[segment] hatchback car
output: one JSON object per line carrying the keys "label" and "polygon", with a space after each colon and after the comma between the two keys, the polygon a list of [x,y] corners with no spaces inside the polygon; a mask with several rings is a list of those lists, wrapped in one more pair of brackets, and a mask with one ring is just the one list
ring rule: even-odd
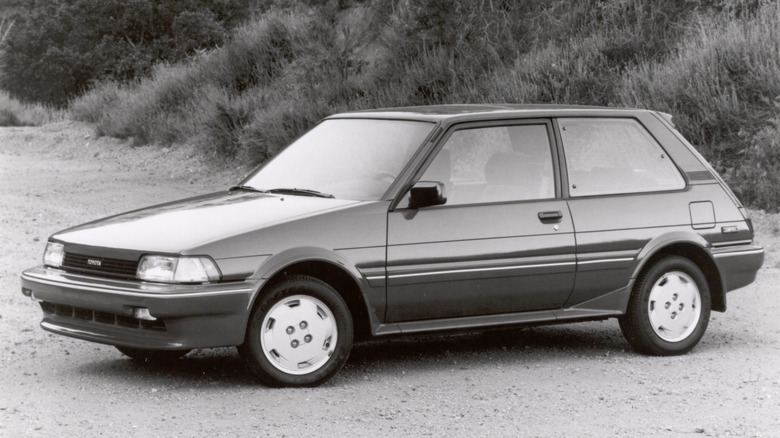
{"label": "hatchback car", "polygon": [[726,293],[751,283],[763,261],[763,249],[753,243],[753,227],[743,207],[716,172],[673,127],[670,115],[644,110],[557,106],[466,105],[399,108],[339,114],[326,118],[237,185],[218,192],[121,214],[58,232],[49,238],[41,265],[22,273],[22,292],[39,303],[43,311],[42,327],[50,332],[114,346],[133,359],[152,360],[176,358],[195,348],[234,346],[257,379],[272,386],[316,385],[333,376],[347,362],[354,340],[398,334],[571,322],[618,318],[622,332],[636,351],[654,356],[688,353],[703,336],[712,310],[726,311]]}

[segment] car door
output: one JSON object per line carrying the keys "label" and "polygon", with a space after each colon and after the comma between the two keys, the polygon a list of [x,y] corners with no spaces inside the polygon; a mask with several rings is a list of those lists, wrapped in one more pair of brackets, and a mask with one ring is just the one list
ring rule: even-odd
{"label": "car door", "polygon": [[571,217],[565,201],[560,199],[556,167],[557,153],[551,141],[552,125],[548,120],[531,120],[522,122],[461,125],[451,129],[428,159],[415,180],[440,182],[445,185],[446,204],[415,209],[409,208],[408,193],[388,215],[387,282],[387,323],[508,313],[560,308],[572,290],[575,271],[575,243]]}

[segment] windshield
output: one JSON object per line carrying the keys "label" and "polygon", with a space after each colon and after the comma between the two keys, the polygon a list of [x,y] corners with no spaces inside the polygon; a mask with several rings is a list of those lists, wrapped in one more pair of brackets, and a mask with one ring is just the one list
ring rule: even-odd
{"label": "windshield", "polygon": [[366,119],[332,119],[320,123],[285,149],[242,184],[259,190],[290,194],[302,194],[316,192],[323,196],[343,199],[366,200],[379,200],[435,125],[425,122]]}

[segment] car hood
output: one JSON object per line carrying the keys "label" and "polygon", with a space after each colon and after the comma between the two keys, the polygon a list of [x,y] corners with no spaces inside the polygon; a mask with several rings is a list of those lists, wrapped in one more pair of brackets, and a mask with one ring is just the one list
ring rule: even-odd
{"label": "car hood", "polygon": [[188,249],[269,226],[345,207],[360,201],[288,195],[278,195],[249,192],[219,192],[133,211],[87,223],[55,234],[52,239],[75,245],[171,254],[176,254]]}

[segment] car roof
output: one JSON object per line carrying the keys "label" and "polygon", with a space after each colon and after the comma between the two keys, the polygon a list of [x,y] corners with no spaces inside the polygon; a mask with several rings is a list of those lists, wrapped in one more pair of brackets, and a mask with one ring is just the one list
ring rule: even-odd
{"label": "car roof", "polygon": [[529,104],[452,104],[448,105],[415,106],[365,110],[332,115],[327,119],[360,118],[410,120],[437,122],[441,121],[456,122],[473,120],[502,119],[517,117],[544,117],[591,116],[618,116],[635,115],[649,110],[576,105]]}

